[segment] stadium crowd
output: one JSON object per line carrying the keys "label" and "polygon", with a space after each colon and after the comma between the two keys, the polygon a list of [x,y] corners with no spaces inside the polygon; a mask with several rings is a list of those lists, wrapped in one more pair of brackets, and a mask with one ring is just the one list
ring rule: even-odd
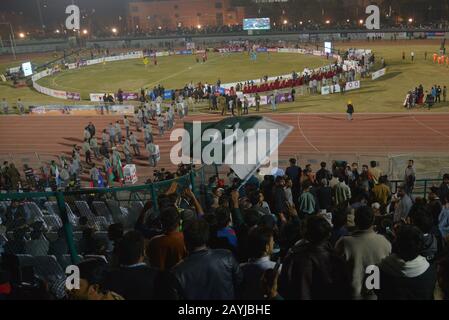
{"label": "stadium crowd", "polygon": [[[166,191],[158,195],[156,209],[151,201],[147,202],[131,225],[116,222],[108,225],[108,239],[94,237],[97,225],[90,222],[80,212],[78,229],[83,235],[77,243],[78,253],[86,257],[80,264],[81,288],[66,292],[59,298],[89,300],[141,299],[234,300],[290,299],[318,300],[333,299],[428,300],[449,298],[449,256],[447,252],[449,237],[449,174],[445,174],[441,185],[433,187],[427,199],[413,196],[416,176],[413,160],[405,168],[403,185],[393,194],[387,178],[374,161],[360,169],[356,163],[334,162],[329,170],[325,162],[315,173],[308,164],[303,170],[291,159],[289,168],[279,169],[267,176],[255,175],[243,185],[232,170],[224,177],[212,176],[197,197],[190,189],[174,182]],[[54,299],[52,287],[35,278],[32,287],[27,286],[11,276],[18,266],[11,262],[17,254],[50,255],[61,257],[69,253],[67,240],[60,229],[56,240],[48,240],[42,223],[30,220],[22,202],[13,201],[8,205],[1,203],[2,234],[8,233],[8,238],[2,235],[1,299],[23,298]],[[367,269],[378,267],[380,286],[366,287]]]}

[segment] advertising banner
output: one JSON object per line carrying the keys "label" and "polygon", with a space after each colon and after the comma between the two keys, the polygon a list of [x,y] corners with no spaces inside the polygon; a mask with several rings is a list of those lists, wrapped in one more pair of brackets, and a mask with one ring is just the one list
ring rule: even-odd
{"label": "advertising banner", "polygon": [[76,93],[68,92],[66,94],[67,99],[70,100],[74,100],[79,101],[81,100],[81,96],[80,93]]}
{"label": "advertising banner", "polygon": [[386,68],[382,69],[372,73],[372,80],[375,80],[385,75],[386,73]]}
{"label": "advertising banner", "polygon": [[[321,93],[322,95],[326,95],[334,93],[338,93],[342,91],[341,90],[340,85],[336,84],[338,85],[328,86],[323,86],[321,89]],[[348,82],[346,85],[346,87],[345,91],[350,91],[360,89],[360,81],[356,81],[352,82]]]}
{"label": "advertising banner", "polygon": [[137,93],[132,93],[126,92],[124,93],[123,94],[123,99],[126,101],[138,100],[138,96],[139,97]]}

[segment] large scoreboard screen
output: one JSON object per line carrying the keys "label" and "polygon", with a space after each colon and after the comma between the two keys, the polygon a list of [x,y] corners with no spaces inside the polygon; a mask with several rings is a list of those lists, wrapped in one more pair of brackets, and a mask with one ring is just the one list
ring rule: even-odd
{"label": "large scoreboard screen", "polygon": [[270,18],[254,18],[252,19],[244,19],[243,24],[243,29],[246,30],[270,30]]}

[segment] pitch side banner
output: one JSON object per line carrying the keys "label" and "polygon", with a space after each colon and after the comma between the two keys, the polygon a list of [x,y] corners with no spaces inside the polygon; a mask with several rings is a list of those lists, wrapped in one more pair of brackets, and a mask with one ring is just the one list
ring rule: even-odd
{"label": "pitch side banner", "polygon": [[[325,86],[321,88],[321,94],[324,95],[328,95],[333,93],[337,93],[341,92],[341,90],[340,85],[336,84],[338,85],[329,86]],[[360,81],[356,81],[352,82],[348,82],[346,85],[346,87],[345,91],[350,91],[360,89]]]}
{"label": "pitch side banner", "polygon": [[372,80],[375,80],[385,75],[386,73],[386,68],[384,68],[382,69],[372,73]]}

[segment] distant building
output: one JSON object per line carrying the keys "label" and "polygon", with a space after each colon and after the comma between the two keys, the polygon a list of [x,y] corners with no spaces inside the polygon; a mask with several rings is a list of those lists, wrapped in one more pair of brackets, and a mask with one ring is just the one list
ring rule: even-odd
{"label": "distant building", "polygon": [[241,24],[245,16],[245,7],[233,7],[230,0],[148,0],[144,1],[129,2],[128,11],[128,23],[130,30],[134,30],[149,31],[157,29],[160,27],[165,29],[186,28],[201,28],[205,26],[209,26],[216,27],[220,26]]}

